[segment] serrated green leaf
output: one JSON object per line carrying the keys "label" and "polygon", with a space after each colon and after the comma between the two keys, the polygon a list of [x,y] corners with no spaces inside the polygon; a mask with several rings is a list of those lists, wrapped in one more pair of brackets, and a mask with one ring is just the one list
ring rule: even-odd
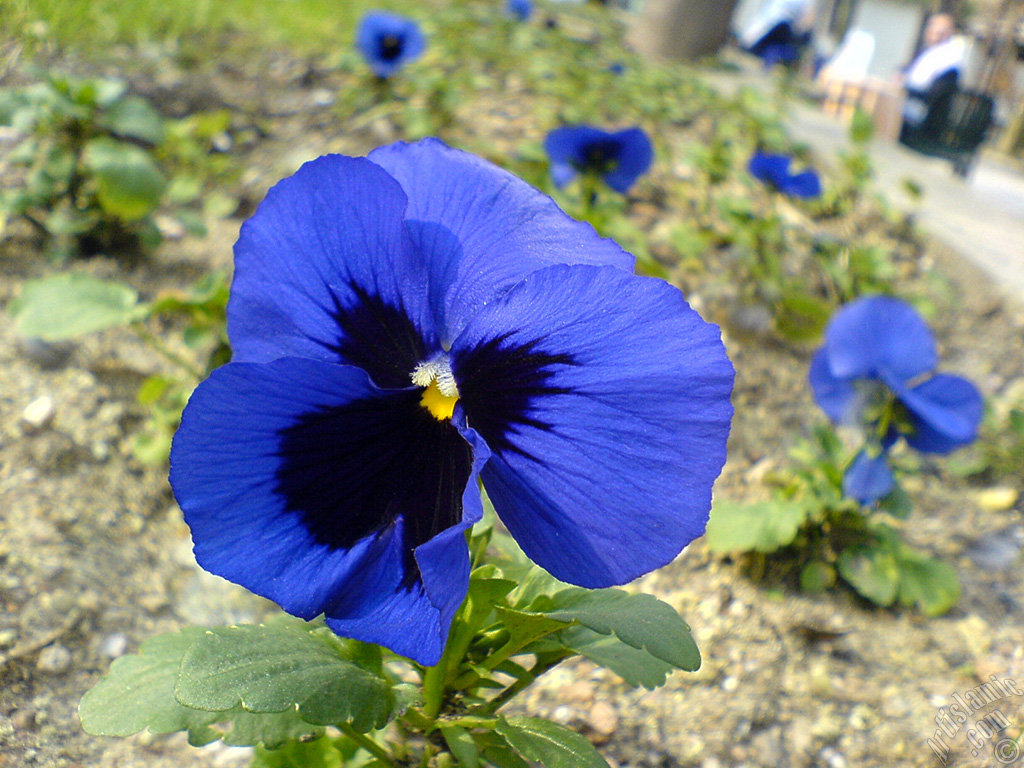
{"label": "serrated green leaf", "polygon": [[109,130],[120,137],[138,139],[153,145],[161,144],[164,137],[164,127],[162,115],[144,99],[132,96],[117,100],[107,109],[104,122]]}
{"label": "serrated green leaf", "polygon": [[961,592],[959,580],[955,570],[945,562],[922,555],[904,547],[899,560],[900,579],[898,600],[904,606],[917,608],[922,614],[932,617],[945,614],[958,602]]}
{"label": "serrated green leaf", "polygon": [[407,689],[393,687],[388,682],[344,659],[337,640],[326,630],[315,631],[283,625],[248,625],[208,630],[183,657],[175,691],[179,702],[192,708],[219,711],[229,710],[240,704],[249,712],[281,712],[295,707],[306,722],[321,725],[348,722],[357,730],[364,732],[383,727],[408,706],[412,696]]}
{"label": "serrated green leaf", "polygon": [[528,760],[538,763],[545,768],[607,768],[608,764],[592,744],[575,731],[553,722],[537,718],[519,717],[499,718],[496,729],[516,751]]}
{"label": "serrated green leaf", "polygon": [[669,673],[673,670],[674,666],[655,657],[644,650],[633,648],[612,635],[602,635],[582,626],[568,628],[559,632],[556,639],[564,646],[573,650],[595,663],[612,671],[630,685],[642,687],[652,690],[664,684]]}
{"label": "serrated green leaf", "polygon": [[151,213],[158,205],[166,187],[166,179],[151,155],[139,147],[107,137],[102,137],[89,141],[83,153],[83,161],[95,177],[97,184],[97,195],[101,206],[107,213],[127,221],[136,221]]}
{"label": "serrated green leaf", "polygon": [[308,742],[293,742],[276,749],[257,748],[253,761],[250,768],[341,768],[344,764],[351,768],[356,768],[355,764],[346,763],[343,755],[331,739],[322,737]]}
{"label": "serrated green leaf", "polygon": [[137,293],[130,287],[120,283],[104,281],[83,274],[63,273],[25,284],[20,297],[11,303],[11,310],[16,319],[16,328],[22,336],[53,341],[65,340],[113,326],[126,324],[135,318],[139,310]]}
{"label": "serrated green leaf", "polygon": [[694,671],[700,667],[700,653],[686,623],[672,607],[651,595],[630,593],[617,589],[589,590],[570,586],[547,599],[540,598],[533,607],[553,619],[575,622],[601,635],[614,635],[618,640],[635,649],[641,650],[679,669]]}
{"label": "serrated green leaf", "polygon": [[182,705],[175,699],[174,688],[180,661],[189,648],[204,636],[204,629],[188,628],[176,633],[156,636],[143,643],[137,655],[124,656],[114,662],[108,674],[83,697],[79,705],[79,714],[84,730],[94,735],[127,736],[148,728],[153,734],[188,730],[190,743],[200,745],[216,740],[220,735],[209,727],[222,717],[221,713],[195,710]]}
{"label": "serrated green leaf", "polygon": [[837,564],[840,575],[863,596],[879,605],[889,606],[895,601],[900,585],[900,569],[894,554],[888,547],[856,547],[842,551]]}
{"label": "serrated green leaf", "polygon": [[522,648],[534,641],[567,627],[572,621],[567,619],[555,619],[548,615],[541,613],[520,611],[495,604],[494,608],[501,620],[502,626],[508,631],[509,635],[507,642],[511,647]]}
{"label": "serrated green leaf", "polygon": [[811,511],[807,504],[799,501],[789,501],[776,499],[752,504],[741,504],[725,501],[716,501],[713,505],[704,540],[710,550],[721,553],[735,553],[752,551],[771,552],[792,543]]}
{"label": "serrated green leaf", "polygon": [[464,728],[454,725],[441,725],[440,729],[452,755],[460,766],[464,768],[476,768],[479,764],[479,749],[471,733]]}
{"label": "serrated green leaf", "polygon": [[223,743],[233,746],[252,746],[261,744],[271,749],[277,748],[291,741],[304,740],[322,735],[324,728],[305,722],[294,709],[278,713],[250,713],[237,706],[223,717],[230,722],[230,728],[222,737]]}

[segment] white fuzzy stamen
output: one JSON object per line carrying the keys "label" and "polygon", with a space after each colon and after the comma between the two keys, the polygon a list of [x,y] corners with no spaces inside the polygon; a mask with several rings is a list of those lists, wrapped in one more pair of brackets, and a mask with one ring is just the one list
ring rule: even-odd
{"label": "white fuzzy stamen", "polygon": [[411,374],[412,383],[417,386],[428,387],[431,383],[436,381],[438,389],[445,397],[459,397],[458,391],[448,355],[442,352],[429,360],[420,362]]}

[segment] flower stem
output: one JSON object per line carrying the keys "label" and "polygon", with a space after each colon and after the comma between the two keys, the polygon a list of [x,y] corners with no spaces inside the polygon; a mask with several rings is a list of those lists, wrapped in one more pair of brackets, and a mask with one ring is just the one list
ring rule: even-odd
{"label": "flower stem", "polygon": [[397,765],[384,747],[368,736],[355,730],[350,724],[344,722],[335,725],[345,736],[370,753],[385,765],[391,768],[397,768]]}
{"label": "flower stem", "polygon": [[197,382],[203,379],[203,373],[194,365],[173,351],[165,344],[142,323],[137,321],[132,323],[129,327],[140,339],[168,361],[190,374]]}

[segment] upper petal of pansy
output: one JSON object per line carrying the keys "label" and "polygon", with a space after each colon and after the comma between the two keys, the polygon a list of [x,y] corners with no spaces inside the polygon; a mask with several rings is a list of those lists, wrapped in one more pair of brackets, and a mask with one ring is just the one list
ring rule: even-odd
{"label": "upper petal of pansy", "polygon": [[635,259],[610,240],[599,237],[590,225],[570,219],[552,200],[513,175],[473,155],[450,148],[434,138],[411,144],[400,143],[375,150],[367,157],[396,179],[408,195],[407,226],[417,246],[425,254],[430,272],[430,299],[444,343],[450,342],[478,310],[534,270],[558,263],[608,265],[631,271]]}
{"label": "upper petal of pansy", "polygon": [[386,646],[427,665],[440,657],[452,616],[467,592],[469,564],[463,532],[483,515],[475,480],[488,452],[477,437],[478,454],[451,422],[436,420],[420,403],[420,389],[382,391],[359,369],[299,358],[284,358],[267,364],[231,363],[217,370],[195,390],[185,410],[171,451],[171,484],[194,538],[196,559],[205,568],[276,602],[288,612],[309,619],[323,612],[338,633]]}
{"label": "upper petal of pansy", "polygon": [[788,176],[781,184],[780,189],[787,194],[797,197],[804,198],[813,198],[819,196],[822,190],[820,178],[816,172],[810,169],[800,173]]}
{"label": "upper petal of pansy", "polygon": [[500,299],[484,307],[452,346],[452,362],[468,424],[477,431],[494,453],[481,474],[496,511],[529,557],[560,579],[591,588],[621,584],[670,561],[706,528],[712,485],[724,464],[730,420],[733,369],[725,353],[718,328],[703,321],[686,303],[678,290],[663,281],[633,276],[613,268],[556,266],[532,273]]}
{"label": "upper petal of pansy", "polygon": [[414,366],[437,345],[427,299],[428,277],[424,261],[406,232],[403,220],[407,199],[400,185],[381,168],[365,159],[330,155],[304,164],[294,175],[274,185],[254,216],[243,225],[235,250],[235,272],[228,309],[228,330],[236,362],[265,362],[289,355],[359,365],[381,386],[405,387]]}
{"label": "upper petal of pansy", "polygon": [[778,186],[789,176],[789,168],[791,160],[788,156],[771,154],[756,151],[748,163],[748,170],[754,177],[763,182]]}
{"label": "upper petal of pansy", "polygon": [[617,160],[612,169],[605,174],[603,178],[610,187],[621,193],[625,193],[634,183],[638,177],[649,169],[653,160],[653,147],[650,140],[641,128],[630,128],[611,135],[620,147]]}
{"label": "upper petal of pansy", "polygon": [[914,430],[906,438],[908,444],[919,451],[933,453],[946,453],[975,441],[983,413],[984,405],[982,395],[971,382],[961,377],[944,374],[937,374],[911,389],[903,388],[896,394],[909,411]]}
{"label": "upper petal of pansy", "polygon": [[858,299],[840,308],[830,321],[825,333],[829,364],[833,375],[840,378],[879,376],[889,382],[904,382],[932,369],[939,363],[931,330],[913,307],[901,300],[886,296],[872,296]]}
{"label": "upper petal of pansy", "polygon": [[612,137],[608,132],[589,126],[581,125],[579,126],[564,126],[551,130],[545,138],[544,145],[545,150],[552,163],[568,163],[573,166],[584,167],[587,161],[586,148],[594,143],[611,141]]}

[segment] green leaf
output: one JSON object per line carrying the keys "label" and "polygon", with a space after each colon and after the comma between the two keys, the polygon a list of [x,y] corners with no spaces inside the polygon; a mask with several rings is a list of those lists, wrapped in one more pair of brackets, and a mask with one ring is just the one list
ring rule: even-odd
{"label": "green leaf", "polygon": [[212,628],[188,650],[183,659],[175,690],[179,702],[192,708],[219,711],[230,710],[240,703],[248,712],[271,713],[296,708],[303,719],[314,724],[324,725],[347,722],[361,732],[381,728],[408,707],[412,697],[405,687],[394,688],[386,681],[343,658],[339,641],[327,630],[311,631],[307,628],[281,624]]}
{"label": "green leaf", "polygon": [[496,729],[516,751],[528,760],[538,763],[545,768],[607,768],[608,764],[592,744],[575,731],[553,722],[536,718],[513,717],[499,719]]}
{"label": "green leaf", "polygon": [[293,709],[278,713],[267,713],[259,714],[248,712],[239,706],[227,713],[218,715],[220,719],[230,720],[231,729],[221,737],[225,744],[233,746],[250,746],[261,744],[271,749],[277,748],[289,742],[317,737],[323,734],[323,729],[307,722]]}
{"label": "green leaf", "polygon": [[471,733],[464,728],[454,725],[441,725],[440,729],[451,753],[459,765],[465,768],[476,768],[479,764],[479,750]]}
{"label": "green leaf", "polygon": [[900,567],[894,554],[889,547],[880,545],[873,547],[862,546],[847,549],[842,552],[838,561],[838,569],[841,576],[863,596],[879,605],[886,606],[892,605],[896,598],[900,584]]}
{"label": "green leaf", "polygon": [[127,324],[139,315],[138,296],[132,288],[120,283],[104,281],[83,274],[63,273],[25,284],[20,297],[11,303],[11,311],[15,315],[17,331],[23,336],[53,341],[65,340],[113,326]]}
{"label": "green leaf", "polygon": [[122,657],[114,662],[108,674],[81,699],[78,712],[84,729],[93,735],[128,736],[147,728],[154,733],[188,731],[190,744],[199,745],[216,740],[220,735],[209,726],[222,718],[222,713],[200,711],[183,706],[175,699],[174,688],[180,661],[189,648],[204,636],[204,629],[188,628],[176,633],[156,636],[143,643],[138,654]]}
{"label": "green leaf", "polygon": [[775,322],[777,330],[788,339],[795,341],[809,341],[819,338],[832,314],[833,308],[829,302],[801,291],[786,290],[775,310]]}
{"label": "green leaf", "polygon": [[476,736],[481,748],[481,755],[486,762],[497,768],[530,768],[530,764],[525,761],[512,747],[504,737],[493,731],[483,731]]}
{"label": "green leaf", "polygon": [[311,741],[292,742],[275,749],[257,748],[255,756],[250,768],[340,768],[347,763],[342,754],[331,739],[322,737]]}
{"label": "green leaf", "polygon": [[959,601],[961,591],[959,580],[955,570],[946,563],[919,553],[907,547],[903,547],[899,561],[900,579],[898,600],[901,604],[908,607],[916,607],[922,614],[932,617],[945,614]]}
{"label": "green leaf", "polygon": [[878,508],[899,519],[906,519],[909,515],[913,508],[913,503],[908,493],[897,483],[890,492],[879,500]]}
{"label": "green leaf", "polygon": [[671,606],[648,594],[633,594],[617,589],[589,590],[570,586],[550,598],[538,600],[538,608],[551,618],[566,621],[573,621],[601,635],[613,635],[621,642],[635,649],[644,651],[652,656],[677,668],[693,672],[701,666],[700,653],[690,633],[690,628]]}
{"label": "green leaf", "polygon": [[581,626],[568,628],[558,633],[557,640],[564,646],[573,650],[597,664],[607,668],[616,674],[631,686],[639,686],[652,690],[664,684],[669,673],[674,669],[672,665],[653,656],[644,650],[634,648],[620,641],[614,636],[600,634]]}
{"label": "green leaf", "polygon": [[137,146],[105,137],[91,140],[86,146],[83,155],[83,161],[88,169],[96,176],[98,201],[107,213],[127,221],[135,221],[149,214],[157,207],[166,186],[166,179],[150,154]]}
{"label": "green leaf", "polygon": [[793,543],[800,528],[811,514],[812,508],[805,502],[776,499],[752,504],[740,504],[724,501],[714,502],[705,536],[707,548],[720,553],[735,553],[752,551],[771,552]]}
{"label": "green leaf", "polygon": [[800,585],[803,592],[811,594],[823,592],[834,585],[836,578],[835,568],[826,562],[818,561],[813,561],[806,564],[802,569],[800,575]]}
{"label": "green leaf", "polygon": [[105,116],[106,127],[113,133],[121,137],[138,139],[153,145],[161,144],[164,137],[164,126],[162,116],[146,100],[138,97],[128,97],[115,101],[108,109]]}
{"label": "green leaf", "polygon": [[565,628],[572,622],[568,619],[554,619],[548,615],[541,613],[519,611],[495,604],[494,609],[500,618],[502,626],[510,633],[506,644],[514,648],[519,649],[526,647],[529,643]]}

